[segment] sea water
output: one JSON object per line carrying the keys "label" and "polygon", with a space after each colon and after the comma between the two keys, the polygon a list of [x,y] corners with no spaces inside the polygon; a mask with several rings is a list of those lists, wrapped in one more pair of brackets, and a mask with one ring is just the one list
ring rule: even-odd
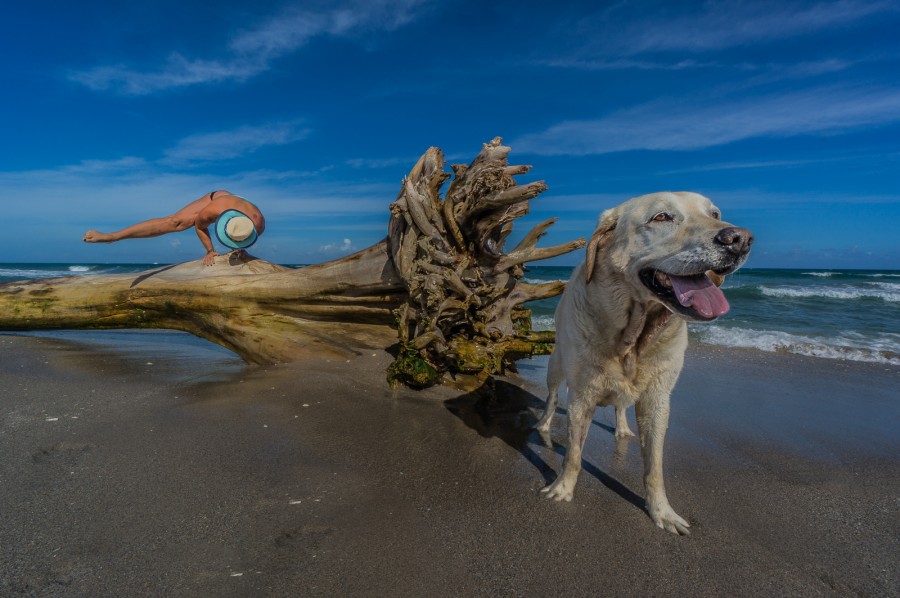
{"label": "sea water", "polygon": [[[713,323],[693,323],[688,326],[693,343],[798,354],[828,359],[861,361],[900,365],[900,271],[798,269],[794,270],[744,268],[726,278],[723,289],[732,309]],[[0,264],[0,282],[36,278],[139,272],[159,266],[158,264]],[[523,282],[536,284],[558,280],[567,281],[572,272],[572,267],[528,266]],[[529,303],[535,329],[552,330],[558,297]]]}
{"label": "sea water", "polygon": [[[769,352],[785,352],[824,358],[873,362],[900,365],[900,271],[777,269],[744,268],[726,278],[723,289],[732,309],[713,323],[690,323],[689,328],[692,342],[727,347],[749,348]],[[553,315],[559,299],[554,298],[531,303],[534,329],[554,329]],[[568,280],[573,268],[529,267],[523,282],[540,283],[555,280]]]}

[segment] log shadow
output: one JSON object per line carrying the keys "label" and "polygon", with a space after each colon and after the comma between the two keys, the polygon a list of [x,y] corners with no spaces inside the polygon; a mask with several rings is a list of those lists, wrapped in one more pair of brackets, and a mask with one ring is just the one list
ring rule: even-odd
{"label": "log shadow", "polygon": [[[547,485],[557,478],[556,472],[532,446],[536,445],[549,448],[558,455],[563,456],[566,448],[532,428],[537,423],[531,409],[542,409],[545,402],[529,392],[508,382],[493,379],[477,390],[445,401],[445,407],[481,436],[487,438],[497,437],[516,450],[539,471]],[[598,479],[602,484],[639,509],[646,511],[645,500],[626,486],[593,464],[583,459],[582,466],[584,471]],[[611,433],[615,431],[614,427],[594,421],[593,423]],[[558,409],[558,413],[566,410]]]}
{"label": "log shadow", "polygon": [[546,483],[552,482],[556,475],[554,470],[531,446],[540,442],[540,437],[533,427],[535,420],[529,408],[542,406],[543,402],[534,395],[507,382],[490,379],[486,384],[472,392],[445,401],[445,407],[481,436],[487,438],[497,437],[516,450],[539,470]]}
{"label": "log shadow", "polygon": [[153,270],[146,272],[139,276],[131,283],[130,287],[133,288],[151,277],[176,267],[179,264],[171,264],[173,265],[166,266]]}

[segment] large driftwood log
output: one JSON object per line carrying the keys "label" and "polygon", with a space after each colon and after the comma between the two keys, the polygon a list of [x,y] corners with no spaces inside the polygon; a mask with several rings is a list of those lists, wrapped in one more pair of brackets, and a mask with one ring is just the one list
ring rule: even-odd
{"label": "large driftwood log", "polygon": [[363,348],[386,347],[396,342],[392,309],[401,304],[406,291],[390,265],[385,241],[358,253],[333,262],[297,270],[278,266],[239,252],[217,257],[215,265],[206,267],[199,260],[136,274],[84,276],[0,284],[0,330],[155,328],[175,329],[191,333],[232,350],[249,363],[262,364],[282,363],[312,357],[348,358]]}
{"label": "large driftwood log", "polygon": [[557,256],[584,246],[584,239],[549,248],[535,247],[555,218],[540,224],[507,254],[503,248],[514,219],[528,213],[528,201],[547,188],[543,181],[517,186],[513,177],[531,168],[507,165],[508,149],[498,138],[487,144],[469,166],[453,165],[455,176],[443,198],[439,191],[450,175],[444,171],[442,151],[431,147],[403,181],[398,199],[392,204],[388,238],[360,252],[335,261],[299,269],[278,266],[239,252],[219,257],[212,267],[203,267],[200,260],[129,275],[84,276],[0,284],[0,330],[163,328],[186,331],[224,346],[251,363],[269,364],[315,357],[347,358],[364,349],[397,345],[397,359],[388,372],[390,381],[421,387],[448,380],[462,381],[464,386],[473,386],[511,366],[515,359],[548,351],[553,333],[535,333],[530,330],[530,314],[521,304],[560,293],[564,284],[529,285],[520,282],[526,262]]}

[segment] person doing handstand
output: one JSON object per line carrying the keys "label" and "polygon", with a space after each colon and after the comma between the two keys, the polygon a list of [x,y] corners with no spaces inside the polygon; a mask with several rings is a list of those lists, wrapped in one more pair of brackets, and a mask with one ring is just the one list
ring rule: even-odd
{"label": "person doing handstand", "polygon": [[202,264],[209,266],[213,264],[215,257],[219,255],[214,248],[209,230],[210,225],[214,225],[213,229],[220,242],[227,247],[234,250],[242,250],[253,245],[265,229],[265,220],[259,209],[248,201],[225,190],[215,190],[192,202],[174,214],[166,217],[147,220],[113,233],[101,233],[90,229],[84,236],[82,241],[92,243],[109,243],[131,238],[148,238],[185,230],[194,227],[198,236],[206,251]]}

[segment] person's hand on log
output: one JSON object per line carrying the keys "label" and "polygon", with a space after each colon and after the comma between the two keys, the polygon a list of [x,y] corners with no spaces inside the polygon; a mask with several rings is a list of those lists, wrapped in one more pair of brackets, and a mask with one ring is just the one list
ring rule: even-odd
{"label": "person's hand on log", "polygon": [[204,257],[202,261],[205,266],[212,266],[215,262],[215,258],[220,255],[219,253],[214,250],[209,250]]}

